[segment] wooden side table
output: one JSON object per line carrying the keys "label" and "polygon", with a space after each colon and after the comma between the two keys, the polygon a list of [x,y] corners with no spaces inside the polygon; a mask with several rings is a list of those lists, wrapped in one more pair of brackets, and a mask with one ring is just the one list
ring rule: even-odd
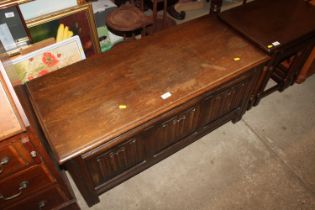
{"label": "wooden side table", "polygon": [[[217,14],[221,12],[221,8],[223,3],[223,0],[211,0],[210,5],[210,9],[209,13],[212,14]],[[242,3],[245,4],[247,3],[247,0],[242,0]]]}
{"label": "wooden side table", "polygon": [[216,14],[220,12],[221,10],[223,0],[211,0],[210,5],[210,9],[209,13],[212,14]]}
{"label": "wooden side table", "polygon": [[141,31],[144,36],[146,27],[153,24],[153,18],[148,16],[144,15],[143,11],[142,11],[134,5],[128,4],[124,4],[126,5],[122,5],[119,7],[114,9],[106,18],[106,24],[109,29],[110,30],[114,33],[118,35],[120,35],[126,38],[130,36],[134,37],[135,33],[139,31]]}
{"label": "wooden side table", "polygon": [[309,77],[314,74],[315,74],[315,47],[314,47],[311,53],[305,63],[297,78],[296,82],[298,83],[302,83],[303,82]]}
{"label": "wooden side table", "polygon": [[[256,97],[253,101],[253,105],[257,105],[261,98],[275,91],[281,91],[288,87],[294,83],[305,61],[313,48],[315,41],[315,7],[311,6],[308,2],[299,0],[256,0],[246,4],[223,12],[219,14],[220,19],[248,39],[266,53],[272,57],[269,67],[261,74],[257,90]],[[269,89],[265,90],[266,85],[270,78],[274,80],[277,84]]]}

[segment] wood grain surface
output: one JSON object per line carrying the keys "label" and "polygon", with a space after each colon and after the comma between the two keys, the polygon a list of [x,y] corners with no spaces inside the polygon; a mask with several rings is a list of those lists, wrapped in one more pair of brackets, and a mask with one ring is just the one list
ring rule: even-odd
{"label": "wood grain surface", "polygon": [[[315,7],[305,1],[301,0],[255,0],[244,5],[222,12],[219,16],[223,21],[231,26],[247,38],[267,52],[273,53],[275,50],[284,47],[288,44],[293,44],[294,42],[309,38],[315,35]],[[279,42],[279,45],[270,47],[275,42]]]}
{"label": "wood grain surface", "polygon": [[[107,142],[119,135],[148,121],[153,118],[172,109],[201,94],[212,89],[257,65],[270,59],[264,53],[256,49],[246,41],[235,34],[215,18],[206,16],[147,37],[137,41],[131,41],[117,46],[109,52],[95,56],[61,70],[31,81],[27,85],[32,103],[49,142],[57,156],[58,162],[62,163],[89,150]],[[170,97],[164,100],[160,97],[167,92],[171,93]]]}

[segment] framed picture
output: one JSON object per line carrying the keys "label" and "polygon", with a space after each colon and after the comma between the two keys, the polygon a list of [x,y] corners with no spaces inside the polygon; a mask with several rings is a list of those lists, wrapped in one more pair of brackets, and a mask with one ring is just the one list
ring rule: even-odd
{"label": "framed picture", "polygon": [[16,5],[17,6],[12,6],[4,8],[1,8],[0,13],[0,40],[3,46],[3,48],[0,52],[0,53],[7,52],[9,53],[16,50],[21,47],[28,45],[30,41],[28,30],[26,27],[25,23],[21,14],[18,6]]}
{"label": "framed picture", "polygon": [[76,0],[55,0],[51,1],[45,0],[35,0],[37,1],[32,1],[27,3],[21,4],[19,6],[25,20],[27,20],[38,17],[44,15],[61,10],[78,5],[80,3]]}
{"label": "framed picture", "polygon": [[92,9],[91,4],[82,4],[52,13],[32,19],[25,21],[28,29],[33,43],[49,38],[57,36],[57,32],[60,24],[63,24],[69,28],[74,34],[79,36],[85,53],[87,57],[100,52],[100,46],[98,40]]}
{"label": "framed picture", "polygon": [[17,6],[15,5],[26,3],[34,0],[0,0],[0,8],[4,8],[12,6]]}
{"label": "framed picture", "polygon": [[25,130],[25,125],[21,117],[14,100],[10,93],[8,85],[11,83],[7,83],[5,79],[3,74],[2,74],[4,71],[2,63],[0,62],[1,73],[0,74],[0,141],[3,139],[10,137]]}
{"label": "framed picture", "polygon": [[12,83],[16,85],[19,84],[23,84],[26,82],[49,73],[57,70],[61,68],[72,64],[81,60],[85,59],[85,55],[81,44],[80,39],[77,35],[68,39],[45,47],[32,52],[25,55],[20,56],[14,59],[11,59],[11,63],[13,67],[7,73],[9,76]]}

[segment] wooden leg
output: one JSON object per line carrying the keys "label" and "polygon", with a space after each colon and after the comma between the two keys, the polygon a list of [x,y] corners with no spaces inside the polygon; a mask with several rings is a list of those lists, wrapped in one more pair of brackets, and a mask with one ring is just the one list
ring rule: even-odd
{"label": "wooden leg", "polygon": [[71,176],[79,190],[81,194],[85,200],[88,206],[90,207],[99,202],[101,202],[100,201],[97,194],[93,188],[87,170],[81,162],[82,160],[79,156],[79,158],[74,159],[67,162],[65,164],[66,169],[68,170]]}
{"label": "wooden leg", "polygon": [[153,18],[154,24],[156,22],[157,18],[157,0],[153,0]]}
{"label": "wooden leg", "polygon": [[164,0],[163,11],[163,24],[165,24],[167,16],[167,0]]}
{"label": "wooden leg", "polygon": [[156,25],[157,21],[157,1],[159,0],[153,0],[153,31],[156,32],[157,28],[157,23]]}
{"label": "wooden leg", "polygon": [[224,0],[212,0],[210,4],[210,15],[217,14],[221,11],[222,1]]}
{"label": "wooden leg", "polygon": [[174,5],[170,6],[167,8],[167,10],[168,14],[174,18],[178,20],[182,20],[185,19],[186,13],[183,11],[180,12],[176,11],[175,7],[174,9]]}

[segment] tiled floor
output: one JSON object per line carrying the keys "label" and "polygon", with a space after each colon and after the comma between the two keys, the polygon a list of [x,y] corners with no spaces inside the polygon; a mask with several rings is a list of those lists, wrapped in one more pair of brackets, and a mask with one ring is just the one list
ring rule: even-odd
{"label": "tiled floor", "polygon": [[[229,123],[218,129],[173,155],[100,196],[101,202],[89,208],[95,210],[112,209],[116,210],[149,209],[163,210],[168,209],[172,210],[231,209],[315,209],[315,75],[301,85],[295,85],[281,93],[275,93],[267,97],[256,107],[247,112],[241,121],[235,124]],[[84,201],[72,182],[81,209],[88,209]]]}

